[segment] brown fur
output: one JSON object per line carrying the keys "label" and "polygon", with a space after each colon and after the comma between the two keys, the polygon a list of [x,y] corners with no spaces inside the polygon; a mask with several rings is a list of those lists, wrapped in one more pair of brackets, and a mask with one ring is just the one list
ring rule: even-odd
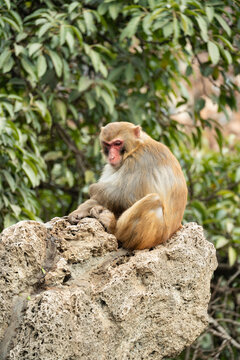
{"label": "brown fur", "polygon": [[118,166],[114,167],[108,164],[104,168],[102,175],[97,184],[93,184],[90,188],[91,199],[79,206],[79,208],[69,215],[69,221],[74,222],[83,216],[89,216],[91,209],[99,204],[113,213],[118,220],[114,231],[114,220],[110,221],[112,230],[124,248],[135,249],[150,248],[165,241],[180,227],[187,200],[187,186],[180,165],[174,156],[166,146],[154,140],[142,131],[140,127],[129,123],[119,122],[109,124],[101,130],[100,141],[110,142],[116,139],[123,139],[125,151]]}

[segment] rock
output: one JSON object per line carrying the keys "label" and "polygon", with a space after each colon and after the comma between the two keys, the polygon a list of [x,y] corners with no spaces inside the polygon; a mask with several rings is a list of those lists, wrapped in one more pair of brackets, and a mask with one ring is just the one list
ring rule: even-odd
{"label": "rock", "polygon": [[149,250],[130,252],[119,248],[115,237],[105,232],[103,226],[95,219],[86,218],[80,221],[78,225],[70,225],[65,218],[55,218],[48,223],[44,224],[33,221],[23,221],[4,230],[0,242],[0,266],[1,270],[0,285],[0,359],[5,360],[121,360],[161,359],[175,356],[196,339],[208,324],[207,308],[210,296],[210,279],[217,264],[214,246],[204,238],[203,229],[195,223],[186,224],[166,243]]}

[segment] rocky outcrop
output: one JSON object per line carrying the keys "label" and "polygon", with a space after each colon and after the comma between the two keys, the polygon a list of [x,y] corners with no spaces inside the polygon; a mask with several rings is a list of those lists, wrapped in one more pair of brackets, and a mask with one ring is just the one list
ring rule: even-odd
{"label": "rocky outcrop", "polygon": [[165,357],[173,357],[193,342],[204,329],[208,322],[207,310],[210,294],[210,280],[216,265],[215,248],[204,237],[202,228],[193,222],[182,227],[167,243],[150,250],[130,252],[119,248],[114,236],[106,233],[98,220],[88,218],[81,220],[78,225],[71,225],[66,219],[55,218],[48,223],[44,224],[32,221],[23,221],[4,230],[1,235],[0,248],[0,340],[0,359],[5,360],[72,360],[85,359],[94,360],[161,359]]}

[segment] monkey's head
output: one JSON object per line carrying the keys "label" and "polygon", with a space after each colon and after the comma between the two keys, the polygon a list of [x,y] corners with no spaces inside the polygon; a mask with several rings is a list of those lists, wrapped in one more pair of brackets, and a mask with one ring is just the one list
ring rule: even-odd
{"label": "monkey's head", "polygon": [[141,127],[127,122],[117,122],[113,123],[110,123],[104,127],[101,128],[100,139],[101,145],[103,152],[106,157],[109,164],[115,168],[119,168],[122,164],[124,159],[124,154],[127,154],[133,150],[138,145],[141,135]]}

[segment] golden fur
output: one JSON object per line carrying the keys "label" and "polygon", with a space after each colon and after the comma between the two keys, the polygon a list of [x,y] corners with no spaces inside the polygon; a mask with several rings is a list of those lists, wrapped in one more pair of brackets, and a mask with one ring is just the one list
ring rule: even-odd
{"label": "golden fur", "polygon": [[77,210],[69,215],[70,222],[89,215],[89,211],[98,204],[115,214],[117,221],[114,231],[114,221],[111,217],[111,229],[125,248],[134,249],[150,248],[165,241],[180,227],[187,200],[187,186],[179,163],[169,149],[164,145],[154,140],[141,130],[139,126],[124,122],[118,122],[109,124],[101,130],[100,139],[101,143],[106,142],[111,142],[117,139],[123,141],[125,151],[121,156],[121,160],[116,168],[107,163],[98,182],[90,187],[90,193],[91,199],[79,206]]}

